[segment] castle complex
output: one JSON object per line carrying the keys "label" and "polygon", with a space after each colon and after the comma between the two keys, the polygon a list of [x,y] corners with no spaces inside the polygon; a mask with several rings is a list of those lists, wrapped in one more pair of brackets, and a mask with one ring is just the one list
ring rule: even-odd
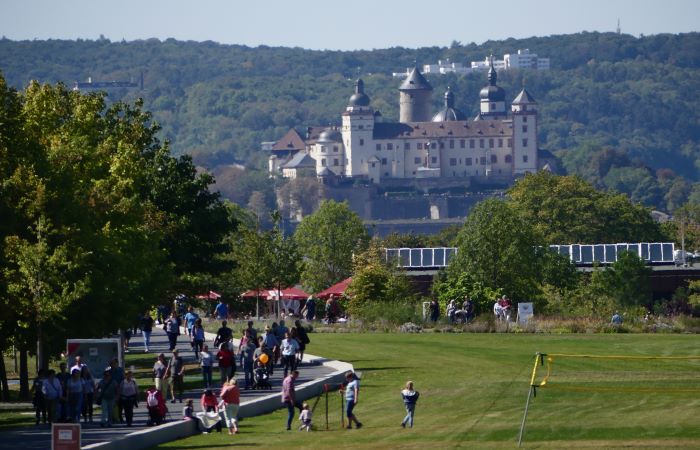
{"label": "castle complex", "polygon": [[537,103],[524,88],[508,106],[505,92],[497,83],[497,74],[492,61],[488,73],[488,84],[480,92],[480,109],[476,117],[469,119],[454,105],[454,93],[448,88],[444,95],[444,107],[436,113],[431,112],[432,87],[418,69],[414,68],[399,87],[400,118],[398,122],[383,122],[379,120],[380,114],[370,106],[370,97],[365,93],[363,81],[359,79],[342,115],[342,127],[314,127],[308,128],[303,136],[293,129],[272,146],[269,167],[270,175],[281,175],[290,178],[314,176],[324,179],[339,178],[363,178],[377,185],[389,180],[428,179],[457,181],[461,179],[476,183],[510,183],[514,178],[539,169],[537,133]]}

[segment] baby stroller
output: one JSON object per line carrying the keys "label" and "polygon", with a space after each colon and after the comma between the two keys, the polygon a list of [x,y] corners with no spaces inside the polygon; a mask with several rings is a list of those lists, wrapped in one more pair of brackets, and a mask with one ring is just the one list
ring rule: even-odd
{"label": "baby stroller", "polygon": [[263,389],[271,390],[272,388],[270,381],[270,377],[266,366],[260,362],[258,362],[257,366],[254,370],[254,382],[253,389],[260,390],[265,390]]}
{"label": "baby stroller", "polygon": [[149,419],[146,426],[159,425],[165,422],[165,416],[168,411],[164,398],[160,391],[152,387],[147,390],[146,397],[146,403],[149,416]]}

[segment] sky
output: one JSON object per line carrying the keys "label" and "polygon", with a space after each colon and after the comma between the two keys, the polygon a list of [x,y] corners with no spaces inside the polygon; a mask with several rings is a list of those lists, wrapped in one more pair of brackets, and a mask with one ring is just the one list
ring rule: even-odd
{"label": "sky", "polygon": [[13,40],[50,39],[98,39],[101,35],[113,41],[145,39],[152,38],[203,41],[209,40],[225,44],[260,45],[340,50],[372,49],[399,46],[410,48],[433,46],[449,46],[453,41],[482,43],[488,40],[577,33],[583,31],[615,32],[619,18],[622,32],[633,36],[700,31],[698,0],[480,0],[403,1],[391,0],[263,0],[251,1],[227,0],[0,0],[0,35]]}

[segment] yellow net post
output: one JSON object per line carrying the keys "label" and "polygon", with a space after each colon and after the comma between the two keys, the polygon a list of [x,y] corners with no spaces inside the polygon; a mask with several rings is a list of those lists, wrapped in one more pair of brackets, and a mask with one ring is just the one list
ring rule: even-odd
{"label": "yellow net post", "polygon": [[523,418],[521,424],[519,436],[518,441],[518,447],[521,447],[522,440],[524,432],[527,415],[531,398],[534,395],[536,395],[536,388],[535,381],[537,373],[538,364],[542,364],[545,354],[536,353],[532,373],[531,380],[525,407]]}

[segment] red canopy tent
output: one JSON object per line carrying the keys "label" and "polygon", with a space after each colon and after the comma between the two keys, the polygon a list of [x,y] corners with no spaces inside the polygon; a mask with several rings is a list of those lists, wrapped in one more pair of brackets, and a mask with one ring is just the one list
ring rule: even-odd
{"label": "red canopy tent", "polygon": [[339,282],[316,294],[316,298],[317,297],[321,299],[325,299],[333,295],[339,296],[344,294],[347,288],[352,280],[352,276],[346,279]]}
{"label": "red canopy tent", "polygon": [[266,289],[258,291],[254,290],[248,291],[242,294],[241,297],[250,298],[262,297],[268,300],[302,300],[308,298],[309,294],[299,288],[293,287],[289,287],[279,291],[280,296],[277,289]]}
{"label": "red canopy tent", "polygon": [[214,291],[209,290],[208,294],[204,294],[198,295],[195,297],[198,299],[202,299],[217,300],[221,298],[221,294],[219,294]]}
{"label": "red canopy tent", "polygon": [[[274,289],[252,290],[241,294],[241,298],[263,298],[269,301],[273,301],[277,302],[272,306],[272,310],[276,309],[276,314],[279,316],[281,308],[288,309],[292,307],[289,301],[299,301],[308,298],[309,294],[302,290],[295,287],[289,287],[281,290]],[[294,309],[297,313],[299,309],[299,303],[295,303]],[[259,315],[259,309],[256,305],[256,315]]]}

